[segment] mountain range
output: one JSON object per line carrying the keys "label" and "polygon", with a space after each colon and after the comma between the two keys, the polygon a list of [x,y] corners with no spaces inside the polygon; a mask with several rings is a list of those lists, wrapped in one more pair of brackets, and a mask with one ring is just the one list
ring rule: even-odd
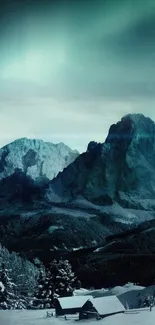
{"label": "mountain range", "polygon": [[[141,114],[130,114],[125,116],[117,123],[111,126],[104,144],[91,141],[88,145],[86,152],[79,154],[77,150],[72,150],[62,143],[56,145],[39,140],[20,139],[0,149],[0,239],[8,248],[23,251],[31,258],[37,256],[45,260],[49,258],[63,254],[67,254],[72,251],[75,256],[77,251],[90,250],[92,255],[88,259],[89,263],[94,263],[94,250],[101,259],[107,254],[113,256],[118,249],[122,252],[128,250],[136,251],[142,238],[148,239],[147,231],[150,231],[151,241],[154,235],[155,207],[155,123]],[[151,242],[151,250],[155,248],[154,238]],[[137,226],[145,224],[145,230]]]}
{"label": "mountain range", "polygon": [[78,150],[72,150],[66,145],[62,143],[57,144],[53,144],[49,142],[45,142],[41,140],[33,139],[21,138],[7,145],[0,149],[0,180],[8,177],[14,174],[16,169],[20,169],[26,175],[33,179],[33,180],[41,182],[48,181],[54,178],[61,171],[76,159],[79,154]]}

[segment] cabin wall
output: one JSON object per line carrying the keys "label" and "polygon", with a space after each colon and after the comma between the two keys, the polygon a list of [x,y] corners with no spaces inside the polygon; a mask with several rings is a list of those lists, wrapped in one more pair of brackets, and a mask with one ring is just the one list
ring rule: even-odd
{"label": "cabin wall", "polygon": [[115,313],[102,314],[104,315],[99,314],[95,308],[93,307],[91,308],[82,308],[81,312],[79,314],[79,320],[85,319],[98,318],[98,317],[103,318],[114,315],[122,313],[124,313],[124,311],[114,312]]}
{"label": "cabin wall", "polygon": [[56,313],[57,316],[62,315],[64,314],[62,308],[57,308],[55,309]]}
{"label": "cabin wall", "polygon": [[80,312],[79,315],[79,320],[89,319],[93,318],[97,318],[97,312],[93,314],[90,314],[86,312],[84,313],[85,312]]}
{"label": "cabin wall", "polygon": [[56,310],[56,315],[59,316],[70,314],[72,314],[79,313],[81,310],[81,308],[70,308],[62,309],[61,306],[57,306],[55,310]]}
{"label": "cabin wall", "polygon": [[82,307],[80,312],[79,315],[79,319],[80,319],[96,318],[98,314],[98,313],[91,302],[89,301],[85,303],[83,307]]}
{"label": "cabin wall", "polygon": [[58,300],[56,300],[54,304],[56,315],[63,315],[63,311],[60,304]]}
{"label": "cabin wall", "polygon": [[81,310],[81,306],[80,308],[76,308],[68,309],[70,308],[66,309],[63,309],[64,314],[72,314],[79,313]]}
{"label": "cabin wall", "polygon": [[69,307],[70,304],[66,302],[66,307],[68,306],[68,308],[63,308],[62,308],[61,304],[57,298],[55,301],[54,308],[55,306],[56,315],[58,316],[70,314],[80,313],[82,309],[81,305],[80,307],[72,308]]}

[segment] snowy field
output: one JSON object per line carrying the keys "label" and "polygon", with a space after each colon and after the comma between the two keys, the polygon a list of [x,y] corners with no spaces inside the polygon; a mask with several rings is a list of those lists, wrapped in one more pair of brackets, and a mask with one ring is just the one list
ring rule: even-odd
{"label": "snowy field", "polygon": [[[46,316],[47,311],[45,310],[30,311],[26,310],[20,311],[21,310],[4,311],[0,310],[0,325],[64,325],[77,325],[75,324],[84,325],[88,324],[93,325],[146,325],[155,325],[155,306],[151,313],[148,308],[132,310],[126,311],[125,314],[121,314],[108,317],[102,320],[97,321],[96,319],[87,321],[78,321],[78,316],[66,316],[69,318],[67,321],[63,318],[65,317],[59,318],[52,317],[48,318]],[[151,294],[155,293],[155,286],[151,286],[146,288],[135,285],[130,282],[122,287],[118,286],[114,288],[109,289],[92,290],[92,291],[84,289],[76,290],[74,291],[74,295],[91,295],[95,297],[102,297],[108,293],[116,295],[125,307],[126,301],[131,308],[135,308],[136,304],[140,297]],[[55,310],[47,310],[53,312]]]}
{"label": "snowy field", "polygon": [[102,320],[96,321],[98,320],[81,321],[77,321],[74,319],[70,319],[66,321],[62,318],[56,318],[54,317],[46,318],[46,310],[38,311],[0,311],[0,325],[62,325],[64,324],[73,325],[77,324],[77,322],[81,325],[85,325],[88,323],[91,325],[127,325],[132,325],[130,324],[137,325],[154,325],[155,323],[155,306],[154,309],[151,313],[148,309],[147,309],[130,314],[121,314],[113,316],[108,317]]}

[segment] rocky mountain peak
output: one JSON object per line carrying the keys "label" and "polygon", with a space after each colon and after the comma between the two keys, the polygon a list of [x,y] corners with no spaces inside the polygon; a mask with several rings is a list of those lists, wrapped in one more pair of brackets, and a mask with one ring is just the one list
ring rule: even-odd
{"label": "rocky mountain peak", "polygon": [[134,137],[138,135],[141,139],[145,139],[153,135],[155,128],[155,124],[151,119],[146,117],[142,114],[128,114],[123,117],[120,121],[110,127],[108,136],[106,140],[106,142],[116,142],[120,140],[121,141],[126,141],[129,143]]}
{"label": "rocky mountain peak", "polygon": [[94,141],[93,141],[89,142],[89,143],[87,147],[87,152],[94,152],[99,153],[101,151],[102,145],[101,143],[98,143]]}
{"label": "rocky mountain peak", "polygon": [[34,139],[22,138],[16,140],[0,149],[0,180],[9,176],[13,174],[17,168],[21,169],[26,175],[31,177],[34,180],[41,179],[48,179],[50,180],[57,176],[57,174],[61,171],[77,158],[79,154],[77,150],[72,150],[66,145],[62,143],[57,144],[53,144],[42,140]]}
{"label": "rocky mountain peak", "polygon": [[[114,124],[110,127],[108,136],[104,144],[98,144],[93,141],[89,143],[86,154],[80,155],[78,159],[72,165],[65,169],[63,173],[50,184],[48,191],[48,199],[52,201],[54,197],[59,196],[59,200],[64,196],[66,200],[69,198],[77,198],[78,195],[96,204],[104,205],[118,202],[127,206],[134,207],[138,202],[139,206],[147,206],[146,200],[152,200],[153,200],[155,193],[155,123],[150,119],[141,114],[130,114],[123,117],[118,123]],[[85,164],[88,160],[92,164]],[[151,205],[155,203],[152,201]]]}

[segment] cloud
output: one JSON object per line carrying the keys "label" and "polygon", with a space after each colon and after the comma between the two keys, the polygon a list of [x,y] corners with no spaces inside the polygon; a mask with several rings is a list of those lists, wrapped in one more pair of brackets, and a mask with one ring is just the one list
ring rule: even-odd
{"label": "cloud", "polygon": [[56,143],[63,141],[71,147],[82,151],[86,150],[87,145],[92,139],[103,143],[107,135],[110,125],[117,122],[122,116],[128,113],[141,112],[148,115],[155,119],[154,106],[154,101],[144,101],[141,99],[138,101],[134,101],[104,100],[103,98],[93,101],[83,100],[59,101],[52,98],[46,98],[38,99],[38,97],[28,98],[20,97],[12,100],[3,100],[0,113],[1,118],[0,141],[1,146],[11,141],[21,137],[39,138]]}
{"label": "cloud", "polygon": [[59,142],[63,141],[72,147],[76,147],[81,150],[85,150],[88,142],[94,140],[103,142],[112,123],[116,122],[124,115],[128,113],[141,112],[154,118],[155,92],[154,94],[155,78],[154,56],[155,52],[154,36],[155,32],[155,0],[148,0],[86,1],[43,1],[36,1],[23,1],[21,5],[15,1],[6,1],[1,10],[2,18],[0,36],[0,116],[1,120],[0,137],[0,146],[15,138],[24,136],[42,138],[49,141]]}

